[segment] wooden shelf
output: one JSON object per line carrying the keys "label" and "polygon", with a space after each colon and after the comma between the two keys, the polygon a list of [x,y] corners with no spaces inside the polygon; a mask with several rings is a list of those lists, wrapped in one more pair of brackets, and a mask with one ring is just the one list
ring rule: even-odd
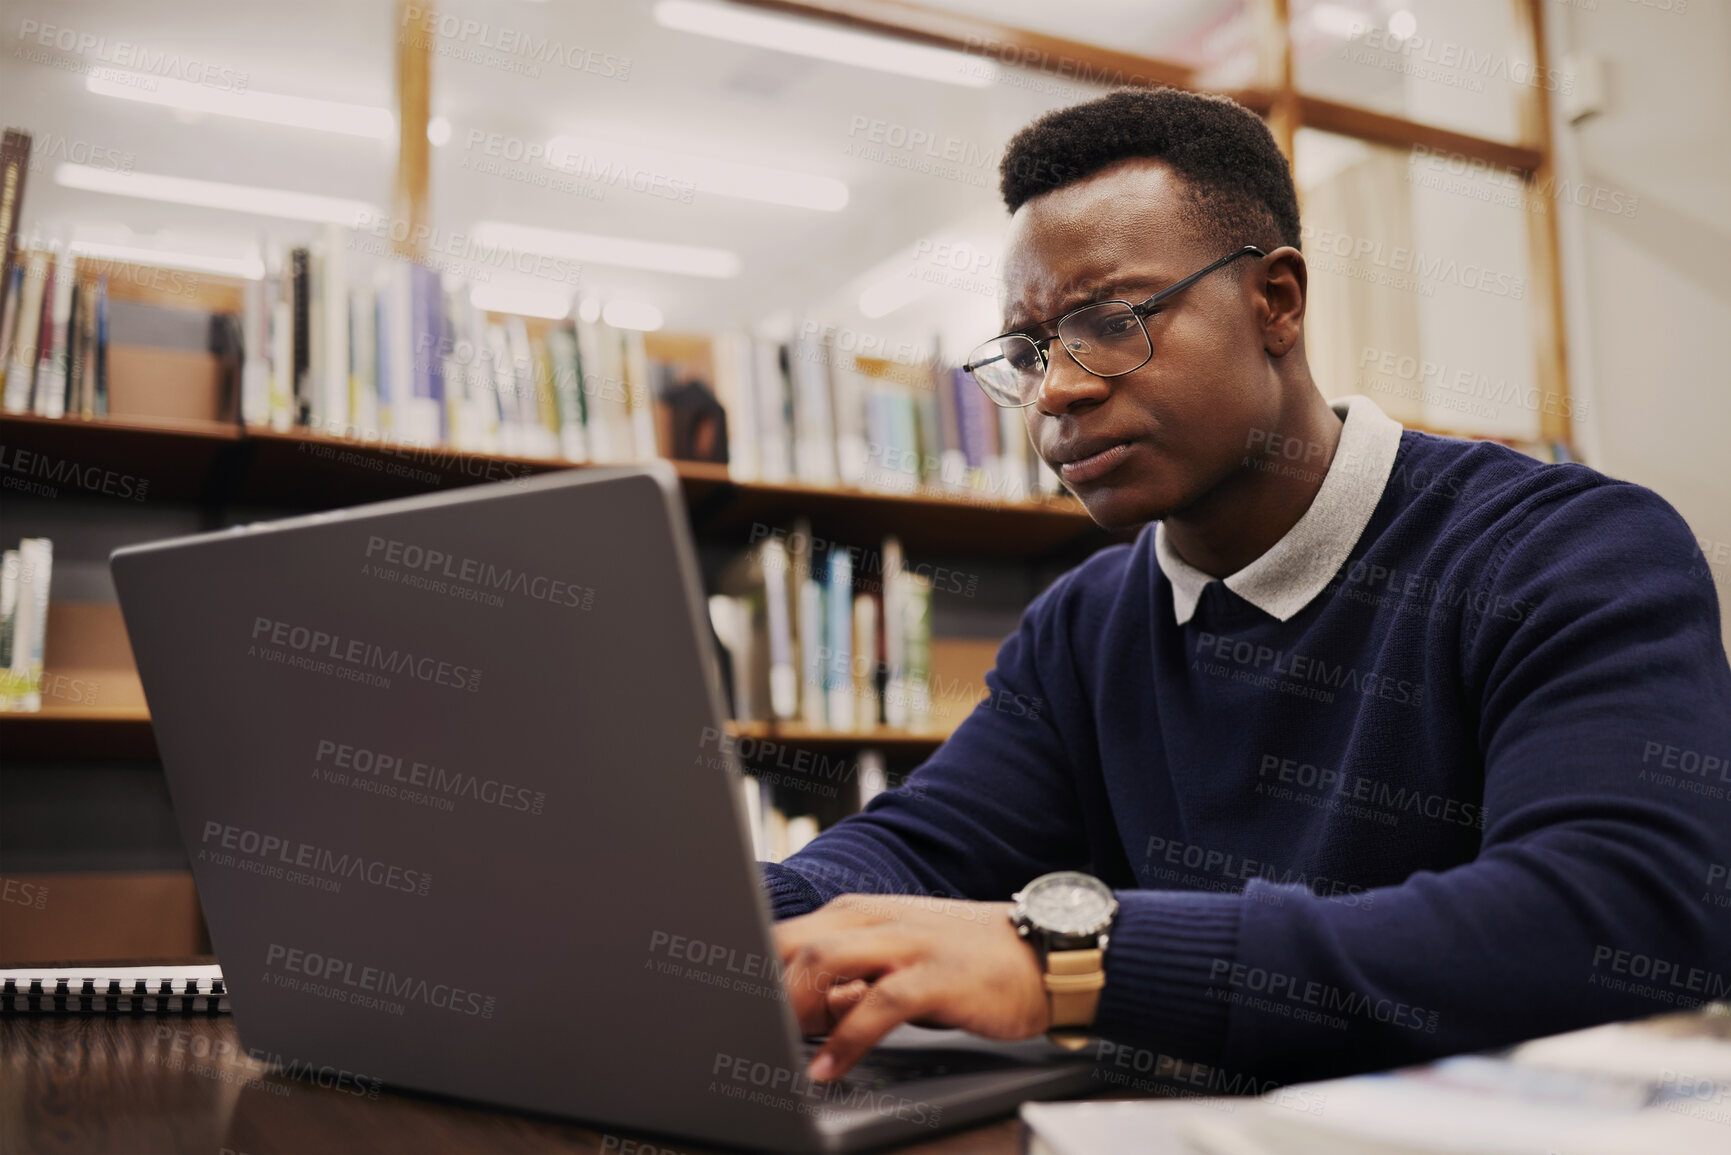
{"label": "wooden shelf", "polygon": [[[137,500],[194,500],[209,504],[283,505],[302,509],[339,507],[583,466],[560,460],[387,445],[299,431],[280,432],[209,422],[61,418],[0,414],[0,439],[11,453],[36,454],[19,470],[64,493],[86,493]],[[1078,502],[1068,497],[1004,501],[931,492],[893,493],[803,484],[735,481],[721,464],[674,461],[699,537],[747,545],[762,525],[781,525],[804,515],[820,536],[864,545],[894,533],[911,553],[1027,558],[1070,549],[1087,550],[1116,539],[1098,528]]]}
{"label": "wooden shelf", "polygon": [[[157,755],[147,708],[83,708],[47,707],[37,712],[0,711],[0,744],[7,761],[26,759],[155,759]],[[832,749],[872,746],[894,753],[917,754],[935,749],[948,735],[936,731],[920,732],[881,727],[869,731],[839,732],[790,723],[729,722],[726,729],[735,737],[777,742],[796,747]]]}
{"label": "wooden shelf", "polygon": [[728,723],[727,730],[736,738],[750,738],[762,742],[777,742],[804,748],[832,748],[877,747],[889,752],[915,754],[934,750],[946,740],[949,734],[937,731],[913,731],[880,726],[869,730],[844,732],[810,727],[799,723],[752,721]]}
{"label": "wooden shelf", "polygon": [[38,712],[0,711],[0,747],[8,762],[26,759],[156,759],[157,753],[148,712],[145,708],[45,708]]}

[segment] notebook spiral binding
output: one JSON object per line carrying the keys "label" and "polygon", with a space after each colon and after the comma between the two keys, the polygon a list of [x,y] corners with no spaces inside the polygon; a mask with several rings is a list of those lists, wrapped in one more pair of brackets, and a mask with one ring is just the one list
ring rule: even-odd
{"label": "notebook spiral binding", "polygon": [[110,969],[106,974],[7,971],[0,981],[0,1015],[29,1014],[146,1014],[218,1015],[230,1012],[226,983],[215,968],[186,968],[204,973],[182,978],[129,975],[121,968]]}

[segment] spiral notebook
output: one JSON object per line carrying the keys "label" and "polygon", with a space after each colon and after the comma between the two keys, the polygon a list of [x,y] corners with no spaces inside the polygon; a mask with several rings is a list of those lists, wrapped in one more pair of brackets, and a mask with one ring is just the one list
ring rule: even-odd
{"label": "spiral notebook", "polygon": [[135,966],[73,963],[17,967],[0,969],[0,1014],[221,1014],[229,1012],[229,999],[219,965]]}

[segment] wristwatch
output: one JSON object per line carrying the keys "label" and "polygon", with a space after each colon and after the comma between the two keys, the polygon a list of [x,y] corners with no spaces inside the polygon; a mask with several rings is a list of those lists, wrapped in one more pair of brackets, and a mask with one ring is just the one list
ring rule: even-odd
{"label": "wristwatch", "polygon": [[1050,1006],[1051,1040],[1075,1051],[1086,1044],[1104,984],[1103,955],[1118,904],[1109,887],[1090,875],[1075,871],[1060,871],[1039,876],[1011,897],[1015,903],[1009,916],[1018,934],[1032,945],[1041,964]]}

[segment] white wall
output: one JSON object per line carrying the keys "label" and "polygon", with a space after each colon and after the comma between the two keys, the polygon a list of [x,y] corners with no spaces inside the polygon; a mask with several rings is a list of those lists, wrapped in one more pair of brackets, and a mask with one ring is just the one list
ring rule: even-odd
{"label": "white wall", "polygon": [[1606,82],[1605,112],[1574,125],[1555,122],[1559,177],[1583,191],[1562,201],[1560,224],[1572,387],[1590,408],[1576,431],[1588,463],[1607,474],[1651,487],[1678,509],[1700,539],[1718,589],[1728,648],[1731,644],[1731,376],[1726,343],[1731,334],[1731,5],[1719,0],[1575,0],[1544,3],[1552,66],[1564,66],[1570,54],[1591,53],[1604,60]]}

